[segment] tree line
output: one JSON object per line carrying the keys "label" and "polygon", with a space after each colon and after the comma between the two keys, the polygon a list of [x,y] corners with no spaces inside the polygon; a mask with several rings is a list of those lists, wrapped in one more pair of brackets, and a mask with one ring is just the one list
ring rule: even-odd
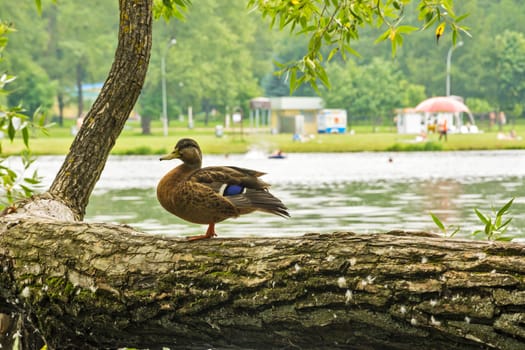
{"label": "tree line", "polygon": [[[167,106],[169,119],[176,119],[190,107],[208,123],[212,110],[222,114],[230,112],[237,106],[247,108],[249,99],[258,96],[285,96],[290,94],[290,77],[287,73],[277,77],[274,73],[280,69],[278,63],[286,63],[304,56],[308,45],[307,38],[270,28],[269,21],[247,7],[247,1],[223,1],[203,0],[201,6],[193,6],[182,21],[155,21],[153,30],[154,36],[150,68],[136,110],[147,120],[159,119],[162,111],[162,84],[161,59],[166,61]],[[2,71],[13,72],[18,76],[16,83],[10,85],[6,103],[12,106],[23,104],[30,116],[38,107],[49,111],[55,104],[59,110],[52,116],[61,124],[65,106],[74,106],[78,117],[87,110],[89,102],[82,95],[82,84],[104,81],[117,44],[112,34],[118,26],[118,3],[113,1],[93,0],[89,7],[66,3],[45,6],[40,17],[33,3],[1,2],[0,9],[2,20],[12,22],[17,31],[9,35],[9,49],[5,52]],[[383,29],[365,26],[359,30],[359,38],[351,42],[357,55],[344,60],[337,57],[324,65],[331,87],[320,86],[317,92],[306,83],[294,91],[293,95],[311,96],[319,93],[329,107],[346,109],[353,120],[361,118],[375,123],[379,119],[390,120],[394,109],[413,106],[426,97],[445,94],[446,57],[453,44],[446,36],[437,43],[433,31],[415,31],[397,48],[394,57],[388,40],[376,42]],[[525,14],[516,10],[520,4],[515,0],[474,0],[455,4],[457,13],[469,13],[464,22],[472,36],[462,35],[452,52],[451,69],[451,94],[464,97],[472,110],[477,114],[503,109],[511,118],[522,117],[525,98],[525,37],[521,29]],[[417,22],[417,11],[406,11],[407,23]],[[332,48],[325,47],[325,55]]]}

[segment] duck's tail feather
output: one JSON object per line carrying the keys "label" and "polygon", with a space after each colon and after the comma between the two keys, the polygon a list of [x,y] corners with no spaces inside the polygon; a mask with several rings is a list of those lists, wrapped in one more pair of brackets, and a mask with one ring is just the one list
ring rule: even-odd
{"label": "duck's tail feather", "polygon": [[276,197],[266,190],[252,190],[248,189],[245,193],[227,197],[241,212],[248,212],[257,210],[280,216],[288,219],[290,216],[288,209],[281,200]]}

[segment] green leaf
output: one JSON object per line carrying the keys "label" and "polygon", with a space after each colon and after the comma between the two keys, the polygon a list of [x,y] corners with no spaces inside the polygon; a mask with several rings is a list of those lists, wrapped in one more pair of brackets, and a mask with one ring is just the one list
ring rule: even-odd
{"label": "green leaf", "polygon": [[477,236],[483,233],[483,231],[479,230],[475,230],[477,231],[472,232],[472,236]]}
{"label": "green leaf", "polygon": [[27,125],[26,127],[23,127],[21,131],[22,132],[23,140],[24,143],[27,148],[29,147],[29,133]]}
{"label": "green leaf", "polygon": [[413,26],[404,25],[397,27],[396,31],[398,32],[396,33],[410,33],[414,31],[416,31],[420,28]]}
{"label": "green leaf", "polygon": [[40,16],[42,13],[42,7],[41,0],[35,0],[35,4],[37,8],[37,10]]}
{"label": "green leaf", "polygon": [[490,239],[492,235],[492,220],[489,218],[488,222],[486,223],[484,231],[488,238]]}
{"label": "green leaf", "polygon": [[275,60],[274,59],[273,63],[276,67],[282,69],[286,67],[286,64],[284,64]]}
{"label": "green leaf", "polygon": [[317,83],[316,84],[315,80],[312,80],[310,83],[311,86],[318,95],[320,95],[320,93]]}
{"label": "green leaf", "polygon": [[328,63],[339,50],[339,47],[334,47],[329,53],[328,58],[327,56],[327,61]]}
{"label": "green leaf", "polygon": [[389,28],[379,36],[374,42],[374,44],[376,44],[387,39],[390,35],[393,29],[391,28]]}
{"label": "green leaf", "polygon": [[185,8],[191,5],[191,1],[189,0],[173,0],[176,4],[183,8]]}
{"label": "green leaf", "polygon": [[474,210],[478,217],[485,225],[488,224],[489,220],[488,217],[487,217],[483,214],[476,208]]}
{"label": "green leaf", "polygon": [[296,90],[297,86],[297,70],[295,67],[291,69],[289,73],[290,75],[290,95]]}
{"label": "green leaf", "polygon": [[11,179],[13,179],[13,180],[17,178],[17,176],[16,172],[11,169],[7,168],[5,168],[7,176]]}
{"label": "green leaf", "polygon": [[30,197],[33,193],[34,191],[30,188],[29,187],[22,184],[19,185],[22,190],[23,190],[25,198],[26,197]]}
{"label": "green leaf", "polygon": [[508,202],[498,211],[496,215],[499,216],[501,216],[509,210],[512,205],[515,198],[513,198]]}
{"label": "green leaf", "polygon": [[497,228],[501,225],[502,220],[502,216],[496,216],[495,221],[494,219],[494,224],[493,226]]}
{"label": "green leaf", "polygon": [[9,120],[8,129],[8,136],[11,141],[13,141],[15,136],[16,131],[12,121],[12,119]]}
{"label": "green leaf", "polygon": [[458,23],[465,19],[465,18],[469,17],[470,14],[468,13],[463,15],[462,15],[458,17],[455,19],[456,23]]}
{"label": "green leaf", "polygon": [[434,222],[443,233],[446,233],[446,229],[444,225],[440,219],[435,215],[432,213],[429,214]]}
{"label": "green leaf", "polygon": [[322,66],[319,65],[318,68],[317,73],[319,78],[325,87],[330,88],[330,84],[329,79],[325,70]]}
{"label": "green leaf", "polygon": [[25,182],[32,185],[36,185],[40,183],[40,181],[36,178],[24,178],[24,182]]}
{"label": "green leaf", "polygon": [[453,237],[460,231],[461,227],[460,226],[456,226],[458,227],[455,227],[454,231],[451,232],[449,236],[452,237]]}
{"label": "green leaf", "polygon": [[355,56],[356,57],[360,58],[361,56],[357,51],[350,46],[349,45],[345,45],[344,48],[345,51]]}
{"label": "green leaf", "polygon": [[499,226],[498,229],[503,229],[504,227],[506,231],[506,226],[509,225],[513,218],[509,218],[509,219]]}
{"label": "green leaf", "polygon": [[172,5],[171,0],[162,0],[163,5],[167,8],[170,9],[172,9]]}
{"label": "green leaf", "polygon": [[437,21],[437,17],[435,15],[433,18],[431,14],[430,16],[425,19],[428,22],[424,25],[423,30],[429,29],[428,28],[431,26]]}
{"label": "green leaf", "polygon": [[403,38],[402,35],[398,34],[396,34],[392,43],[392,57],[395,57],[397,51],[397,47],[401,46],[403,42]]}

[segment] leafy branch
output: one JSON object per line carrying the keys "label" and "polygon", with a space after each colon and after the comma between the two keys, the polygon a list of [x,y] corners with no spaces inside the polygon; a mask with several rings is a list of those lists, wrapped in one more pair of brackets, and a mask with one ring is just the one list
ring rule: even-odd
{"label": "leafy branch", "polygon": [[155,18],[163,17],[167,22],[172,16],[180,20],[184,20],[184,12],[188,10],[191,5],[191,0],[154,0],[153,5],[153,11]]}
{"label": "leafy branch", "polygon": [[[15,201],[22,198],[31,196],[39,187],[41,181],[36,170],[29,176],[24,175],[31,166],[35,159],[31,154],[29,146],[30,130],[36,127],[45,132],[45,115],[38,109],[31,118],[25,115],[22,107],[10,107],[0,104],[0,135],[7,135],[8,141],[13,142],[19,133],[20,134],[25,147],[20,156],[23,169],[17,171],[6,164],[7,158],[0,156],[0,211],[11,204]],[[1,55],[7,44],[7,34],[13,31],[12,27],[0,21],[0,63],[2,59]],[[14,82],[17,77],[5,74],[0,75],[0,95],[6,95],[5,85]],[[0,155],[2,152],[2,145],[0,141]]]}
{"label": "leafy branch", "polygon": [[512,218],[508,218],[507,220],[503,221],[503,216],[508,213],[513,203],[514,199],[514,197],[496,212],[494,207],[492,209],[495,213],[495,217],[494,219],[489,216],[484,214],[477,209],[475,209],[475,212],[478,217],[485,226],[483,230],[478,230],[473,233],[473,235],[485,234],[488,240],[494,240],[507,241],[512,239],[508,237],[504,237]]}
{"label": "leafy branch", "polygon": [[[420,27],[411,26],[404,24],[404,10],[410,0],[365,1],[347,0],[297,0],[283,1],[249,0],[248,6],[261,12],[264,17],[269,17],[272,27],[278,25],[281,30],[287,27],[293,32],[310,35],[307,52],[302,59],[278,65],[280,70],[276,73],[289,79],[291,93],[304,83],[309,83],[317,92],[319,80],[325,87],[330,87],[323,64],[330,61],[338,52],[344,60],[347,54],[359,55],[352,47],[351,42],[359,38],[359,29],[365,25],[381,27],[386,25],[387,29],[375,40],[378,42],[390,39],[392,46],[392,52],[394,56],[398,47],[402,44],[404,35],[417,30],[424,30],[434,25],[444,24],[440,31],[441,34],[446,26],[451,30],[453,43],[456,43],[459,33],[464,33],[468,35],[467,28],[460,25],[461,21],[468,16],[456,16],[453,10],[452,0],[422,0],[418,7]],[[321,50],[323,46],[330,48],[329,53],[325,56]]]}
{"label": "leafy branch", "polygon": [[[510,218],[504,220],[504,216],[508,213],[515,199],[513,198],[496,211],[494,207],[492,209],[495,215],[494,219],[484,214],[479,209],[475,208],[474,210],[479,219],[484,225],[484,230],[477,230],[471,233],[472,236],[476,236],[480,234],[484,234],[487,240],[494,241],[494,240],[501,241],[510,241],[512,238],[504,236],[512,219]],[[432,213],[429,214],[436,225],[443,233],[445,237],[453,237],[460,230],[460,226],[450,226],[447,228],[441,220],[437,216]]]}

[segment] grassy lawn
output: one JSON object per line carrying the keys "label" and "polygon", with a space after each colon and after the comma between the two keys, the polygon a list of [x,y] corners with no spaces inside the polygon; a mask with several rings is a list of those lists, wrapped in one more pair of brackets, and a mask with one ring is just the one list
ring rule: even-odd
{"label": "grassy lawn", "polygon": [[[276,149],[280,149],[286,152],[341,152],[378,151],[471,150],[510,149],[525,149],[525,125],[517,125],[515,129],[522,139],[506,140],[499,140],[496,131],[476,134],[448,134],[448,141],[439,141],[437,134],[430,134],[426,141],[416,142],[416,135],[400,135],[386,127],[381,128],[378,132],[372,132],[371,126],[361,126],[354,128],[356,134],[332,135],[319,134],[306,137],[302,142],[292,141],[292,134],[246,133],[241,137],[238,129],[233,132],[225,132],[224,136],[219,138],[215,136],[213,127],[206,128],[200,127],[190,130],[183,126],[174,124],[170,129],[168,138],[163,136],[160,123],[153,122],[151,135],[142,135],[140,127],[137,122],[127,125],[113,149],[112,154],[162,154],[170,151],[180,137],[191,137],[197,140],[206,154],[244,153],[254,148],[266,152],[271,152]],[[33,153],[39,155],[57,155],[66,154],[73,139],[70,126],[60,127],[56,126],[49,129],[49,136],[41,135],[31,138],[30,145]],[[10,155],[19,153],[24,146],[20,139],[12,143],[2,140],[2,155]]]}

